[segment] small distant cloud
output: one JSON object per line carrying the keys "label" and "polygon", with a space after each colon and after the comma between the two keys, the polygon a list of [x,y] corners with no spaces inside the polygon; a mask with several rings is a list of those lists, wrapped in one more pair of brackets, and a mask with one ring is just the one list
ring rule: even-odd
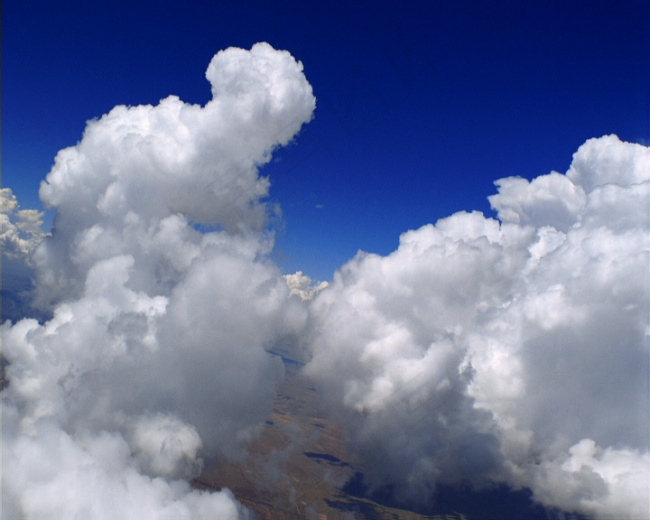
{"label": "small distant cloud", "polygon": [[300,297],[304,301],[312,300],[318,293],[329,286],[329,283],[325,281],[321,282],[314,282],[311,277],[305,275],[302,271],[298,271],[293,274],[285,275],[285,279],[290,291],[290,295],[295,295]]}
{"label": "small distant cloud", "polygon": [[27,258],[35,248],[48,235],[43,229],[43,221],[44,213],[33,209],[21,209],[16,197],[11,188],[1,188],[0,193],[0,245],[3,255],[12,259]]}

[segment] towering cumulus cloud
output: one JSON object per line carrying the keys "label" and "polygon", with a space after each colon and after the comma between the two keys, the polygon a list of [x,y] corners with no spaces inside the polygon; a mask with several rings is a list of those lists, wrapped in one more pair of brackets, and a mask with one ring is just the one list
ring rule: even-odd
{"label": "towering cumulus cloud", "polygon": [[[274,385],[283,367],[266,350],[301,327],[307,316],[276,267],[265,258],[273,242],[267,227],[269,209],[264,202],[270,183],[257,173],[276,147],[287,144],[312,116],[316,100],[299,64],[290,54],[259,43],[250,50],[230,49],[216,54],[206,72],[214,98],[204,106],[190,105],[171,95],[156,106],[119,106],[99,119],[89,122],[79,144],[60,151],[39,195],[57,213],[53,234],[37,247],[32,258],[37,273],[37,303],[52,314],[44,324],[32,319],[3,324],[3,354],[8,362],[8,386],[3,389],[3,518],[170,518],[237,518],[249,516],[228,491],[209,494],[192,490],[185,480],[201,468],[200,455],[235,455],[269,413]],[[3,192],[3,215],[5,202],[14,200]]]}
{"label": "towering cumulus cloud", "polygon": [[385,257],[361,253],[339,271],[330,287],[317,295],[310,306],[314,327],[310,347],[313,357],[305,371],[320,382],[334,411],[347,426],[350,444],[363,459],[370,486],[394,485],[403,498],[428,500],[438,483],[482,486],[497,482],[530,489],[540,503],[603,518],[649,518],[648,394],[650,149],[609,136],[588,141],[578,150],[566,175],[553,172],[530,181],[513,177],[497,181],[498,193],[489,199],[500,220],[463,212],[402,235],[398,250]]}

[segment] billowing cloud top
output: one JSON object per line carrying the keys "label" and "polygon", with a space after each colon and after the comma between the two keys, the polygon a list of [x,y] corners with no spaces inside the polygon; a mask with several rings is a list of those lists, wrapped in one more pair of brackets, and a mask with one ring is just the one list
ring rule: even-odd
{"label": "billowing cloud top", "polygon": [[[268,161],[275,147],[286,144],[312,116],[316,100],[299,64],[290,54],[259,43],[250,50],[230,49],[217,53],[206,71],[215,97],[204,106],[186,104],[172,95],[155,106],[117,107],[101,118],[88,123],[81,142],[60,152],[40,191],[42,200],[57,211],[53,233],[33,253],[39,302],[54,314],[45,324],[29,319],[3,325],[3,355],[8,361],[8,386],[3,389],[3,518],[90,518],[155,519],[247,518],[248,514],[227,491],[210,494],[192,490],[185,480],[201,469],[200,453],[211,456],[236,454],[269,414],[276,382],[283,365],[265,351],[304,324],[306,313],[296,298],[289,300],[289,289],[278,269],[265,258],[272,241],[265,233],[268,180],[258,175],[258,167]],[[3,218],[16,208],[10,193],[2,192]]]}
{"label": "billowing cloud top", "polygon": [[185,222],[197,223],[241,233],[262,230],[266,223],[266,207],[261,201],[268,193],[269,181],[258,174],[258,167],[268,161],[274,148],[288,143],[306,121],[310,121],[315,105],[315,98],[298,62],[287,51],[277,51],[267,44],[257,44],[251,50],[231,49],[217,53],[210,63],[206,75],[212,86],[213,99],[204,106],[186,104],[173,95],[163,100],[156,106],[117,107],[101,118],[88,123],[81,143],[58,152],[54,166],[41,186],[40,195],[45,204],[57,209],[57,237],[43,245],[35,257],[43,272],[39,286],[42,300],[47,303],[81,292],[80,282],[95,262],[120,253],[136,253],[136,270],[143,271],[137,277],[147,289],[157,282],[143,273],[158,270],[183,270],[192,257],[194,248]]}
{"label": "billowing cloud top", "polygon": [[608,136],[587,141],[578,151],[566,176],[553,172],[530,181],[514,177],[498,180],[499,193],[489,198],[501,222],[476,213],[460,213],[402,235],[399,248],[387,257],[361,253],[343,267],[329,288],[318,295],[310,308],[316,331],[307,373],[320,380],[335,410],[347,426],[352,445],[365,459],[372,485],[396,484],[406,498],[427,498],[437,483],[473,483],[500,482],[531,488],[537,501],[603,518],[645,518],[649,517],[648,396],[650,149]]}

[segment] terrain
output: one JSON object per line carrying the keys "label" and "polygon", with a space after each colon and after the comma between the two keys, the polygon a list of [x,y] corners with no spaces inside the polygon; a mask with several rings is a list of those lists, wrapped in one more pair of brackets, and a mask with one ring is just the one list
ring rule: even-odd
{"label": "terrain", "polygon": [[267,421],[258,437],[249,445],[248,456],[243,460],[236,462],[222,461],[207,465],[203,473],[192,482],[195,487],[206,489],[230,488],[241,502],[254,511],[260,520],[284,520],[301,518],[318,520],[328,518],[355,519],[360,518],[372,520],[393,518],[416,519],[433,518],[449,520],[469,520],[460,514],[431,517],[384,505],[345,490],[345,485],[355,474],[354,466],[345,450],[343,432],[340,426],[327,419],[319,406],[316,391],[299,372],[300,363],[283,355],[287,375],[279,388],[271,419]]}
{"label": "terrain", "polygon": [[300,372],[302,364],[288,348],[272,353],[281,357],[285,366],[285,378],[279,386],[271,418],[266,423],[259,434],[249,445],[247,456],[239,461],[208,461],[201,475],[192,481],[193,486],[200,489],[216,489],[229,488],[241,502],[253,511],[260,520],[326,519],[367,520],[401,519],[410,520],[582,520],[582,517],[535,505],[527,491],[515,491],[502,487],[480,492],[464,489],[441,488],[435,498],[435,505],[424,511],[416,512],[409,505],[399,504],[387,493],[367,496],[367,491],[363,483],[363,468],[346,450],[343,428],[329,419],[318,398],[317,390]]}

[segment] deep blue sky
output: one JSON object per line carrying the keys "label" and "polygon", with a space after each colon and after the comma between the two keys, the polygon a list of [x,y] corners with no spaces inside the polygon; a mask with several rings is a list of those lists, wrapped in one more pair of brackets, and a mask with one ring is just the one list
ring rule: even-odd
{"label": "deep blue sky", "polygon": [[567,1],[508,1],[350,2],[215,2],[159,1],[53,2],[9,0],[3,1],[3,186],[13,188],[23,208],[36,207],[38,185],[48,172],[58,149],[77,143],[88,119],[104,114],[117,104],[155,103],[172,93],[189,102],[206,103],[211,89],[203,74],[213,54],[229,46],[249,47],[264,40],[300,59],[318,100],[316,115],[292,147],[282,150],[264,172],[272,178],[272,198],[283,206],[285,225],[278,242],[278,257],[285,272],[301,269],[323,280],[359,249],[385,254],[396,248],[399,234],[462,209],[491,213],[486,197],[494,192],[493,180],[514,174],[529,178],[554,170],[565,172],[577,147],[589,138],[615,132],[624,140],[648,143],[650,8],[649,0]]}

